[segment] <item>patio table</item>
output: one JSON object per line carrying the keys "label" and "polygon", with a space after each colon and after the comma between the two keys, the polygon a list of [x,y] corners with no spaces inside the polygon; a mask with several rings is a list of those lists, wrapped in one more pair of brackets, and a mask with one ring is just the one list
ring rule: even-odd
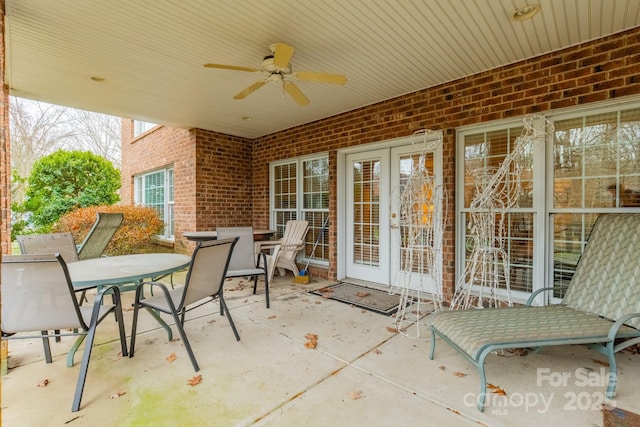
{"label": "patio table", "polygon": [[[72,284],[77,291],[92,288],[98,288],[109,285],[118,285],[122,291],[133,290],[136,286],[124,286],[141,283],[146,279],[153,279],[164,276],[183,269],[189,266],[191,257],[183,254],[165,253],[151,253],[147,254],[139,254],[103,257],[84,260],[67,264]],[[147,310],[152,315],[168,333],[168,339],[172,340],[172,330],[160,317],[154,310]],[[67,356],[67,365],[72,366],[75,353],[84,337],[79,337]]]}
{"label": "patio table", "polygon": [[[195,231],[193,232],[184,232],[183,235],[187,240],[194,241],[198,241],[217,240],[217,231]],[[254,241],[263,241],[270,240],[271,238],[276,232],[275,230],[261,229],[256,229],[252,231],[254,236]]]}

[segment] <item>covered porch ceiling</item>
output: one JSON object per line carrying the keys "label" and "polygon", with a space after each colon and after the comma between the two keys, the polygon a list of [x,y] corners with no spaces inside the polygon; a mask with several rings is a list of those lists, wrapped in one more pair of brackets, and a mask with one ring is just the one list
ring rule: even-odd
{"label": "covered porch ceiling", "polygon": [[[513,19],[514,12],[528,4],[528,0],[391,0],[367,1],[213,0],[149,1],[114,0],[80,1],[6,0],[6,78],[11,95],[108,114],[184,128],[196,127],[247,138],[255,138],[487,70],[639,26],[640,22],[640,0],[532,0],[540,9],[531,19],[520,21]],[[290,62],[292,70],[343,74],[348,78],[345,85],[292,80],[311,102],[300,107],[284,92],[281,84],[268,84],[238,101],[232,97],[263,77],[262,73],[203,67],[206,62],[258,68],[274,43],[285,43],[295,48]]]}

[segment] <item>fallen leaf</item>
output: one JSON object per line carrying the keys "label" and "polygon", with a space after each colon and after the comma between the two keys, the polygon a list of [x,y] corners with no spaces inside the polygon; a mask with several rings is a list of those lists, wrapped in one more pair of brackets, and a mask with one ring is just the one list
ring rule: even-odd
{"label": "fallen leaf", "polygon": [[267,318],[270,320],[276,318],[276,316],[274,315],[270,316]]}
{"label": "fallen leaf", "polygon": [[47,379],[42,380],[40,383],[37,384],[38,387],[47,387],[49,383],[49,380]]}
{"label": "fallen leaf", "polygon": [[355,295],[360,298],[362,298],[366,297],[370,295],[370,292],[364,292],[360,291],[362,292],[357,292]]}
{"label": "fallen leaf", "polygon": [[109,399],[116,399],[120,397],[121,396],[126,394],[126,392],[122,391],[117,391],[109,396]]}
{"label": "fallen leaf", "polygon": [[454,371],[453,374],[454,375],[461,378],[466,376],[468,375],[464,373],[459,371]]}
{"label": "fallen leaf", "polygon": [[187,384],[193,386],[197,385],[198,384],[202,381],[202,375],[197,375],[188,380]]}
{"label": "fallen leaf", "polygon": [[166,357],[166,360],[170,363],[171,363],[177,359],[177,357],[176,353],[173,353]]}
{"label": "fallen leaf", "polygon": [[502,388],[498,386],[494,385],[490,383],[487,383],[487,388],[493,392],[491,393],[499,394],[497,395],[507,396],[506,391]]}
{"label": "fallen leaf", "polygon": [[494,389],[493,393],[504,396],[508,396],[507,395],[503,388],[499,388],[495,390]]}
{"label": "fallen leaf", "polygon": [[315,349],[317,346],[318,337],[316,334],[306,333],[305,338],[309,341],[303,345],[305,346],[305,347],[309,349]]}
{"label": "fallen leaf", "polygon": [[447,370],[446,369],[446,367],[442,365],[437,368],[443,371]]}
{"label": "fallen leaf", "polygon": [[352,400],[356,400],[361,398],[363,394],[363,391],[361,390],[357,390],[359,391],[353,391],[349,393],[349,395]]}
{"label": "fallen leaf", "polygon": [[382,351],[377,348],[373,350],[374,354],[382,354]]}
{"label": "fallen leaf", "polygon": [[604,361],[601,361],[596,359],[592,359],[593,362],[597,364],[605,367],[609,367],[609,363]]}
{"label": "fallen leaf", "polygon": [[394,327],[391,327],[387,326],[386,328],[388,332],[395,333],[399,332],[398,331],[398,329]]}

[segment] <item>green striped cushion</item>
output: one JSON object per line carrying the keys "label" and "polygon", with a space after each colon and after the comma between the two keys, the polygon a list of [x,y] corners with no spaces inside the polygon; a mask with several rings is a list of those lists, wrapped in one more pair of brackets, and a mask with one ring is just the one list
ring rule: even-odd
{"label": "green striped cushion", "polygon": [[[592,342],[605,341],[612,323],[610,321],[563,306],[555,305],[542,307],[520,307],[443,311],[433,315],[432,324],[438,331],[447,337],[473,358],[477,359],[481,351],[488,345],[513,344],[513,347],[518,347],[517,343],[526,343],[530,346],[537,342],[541,344],[545,341],[560,339],[589,339],[594,338]],[[637,336],[640,332],[630,327],[623,327],[618,335]]]}
{"label": "green striped cushion", "polygon": [[[606,214],[600,215],[594,226],[593,230],[579,262],[563,301],[565,305],[574,309],[597,314],[610,319],[618,319],[622,314],[633,313],[640,313],[640,213],[629,214]],[[640,318],[634,318],[628,324],[640,329]]]}

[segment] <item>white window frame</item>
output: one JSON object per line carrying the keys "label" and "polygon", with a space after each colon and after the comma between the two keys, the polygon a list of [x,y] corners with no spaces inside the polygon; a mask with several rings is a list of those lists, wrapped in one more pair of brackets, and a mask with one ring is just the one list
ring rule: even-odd
{"label": "white window frame", "polygon": [[[547,134],[545,143],[537,145],[533,157],[533,169],[543,173],[534,173],[533,181],[534,193],[532,208],[515,208],[515,212],[521,211],[532,212],[534,217],[534,242],[532,287],[534,291],[553,284],[554,262],[553,215],[557,213],[596,213],[617,212],[621,209],[640,212],[640,208],[615,208],[611,207],[558,209],[554,208],[553,200],[554,194],[554,165],[553,160],[554,134]],[[464,208],[464,136],[469,135],[511,128],[522,124],[522,118],[458,128],[456,136],[456,271],[458,276],[464,272],[465,262],[465,213],[469,210]],[[605,103],[584,108],[574,108],[548,113],[543,116],[551,122],[632,109],[640,108],[640,99],[637,98],[628,102]],[[512,301],[519,303],[525,302],[530,293],[511,291]],[[560,302],[559,298],[547,298],[541,293],[535,301],[541,305]],[[540,120],[537,131],[541,131],[544,121]]]}
{"label": "white window frame", "polygon": [[[329,216],[329,205],[325,208],[305,208],[304,203],[304,166],[305,162],[320,160],[326,160],[328,164],[328,153],[320,153],[309,156],[281,160],[270,164],[270,189],[269,193],[270,229],[276,229],[278,225],[276,221],[277,214],[283,212],[290,212],[294,215],[296,219],[309,219],[310,214],[321,213],[324,219]],[[275,208],[275,167],[296,163],[296,204],[295,208],[279,209]],[[308,262],[313,265],[328,267],[329,264],[328,253],[325,259],[319,259],[319,252],[320,248],[319,244],[311,260],[306,255],[305,251],[300,251],[298,255],[298,262]],[[307,233],[307,246],[310,242],[309,239],[312,233]],[[314,225],[310,220],[310,232]],[[320,228],[323,224],[316,224],[316,228]],[[323,244],[327,246],[328,242]]]}
{"label": "white window frame", "polygon": [[148,177],[162,172],[164,181],[163,187],[164,189],[164,196],[162,217],[165,224],[163,231],[158,237],[165,240],[174,240],[174,230],[175,226],[174,219],[174,167],[167,167],[165,168],[157,169],[134,176],[134,203],[137,205],[148,206],[145,199],[145,193],[146,181]]}
{"label": "white window frame", "polygon": [[149,131],[158,125],[154,123],[136,120],[133,121],[134,138],[136,138],[145,133]]}

